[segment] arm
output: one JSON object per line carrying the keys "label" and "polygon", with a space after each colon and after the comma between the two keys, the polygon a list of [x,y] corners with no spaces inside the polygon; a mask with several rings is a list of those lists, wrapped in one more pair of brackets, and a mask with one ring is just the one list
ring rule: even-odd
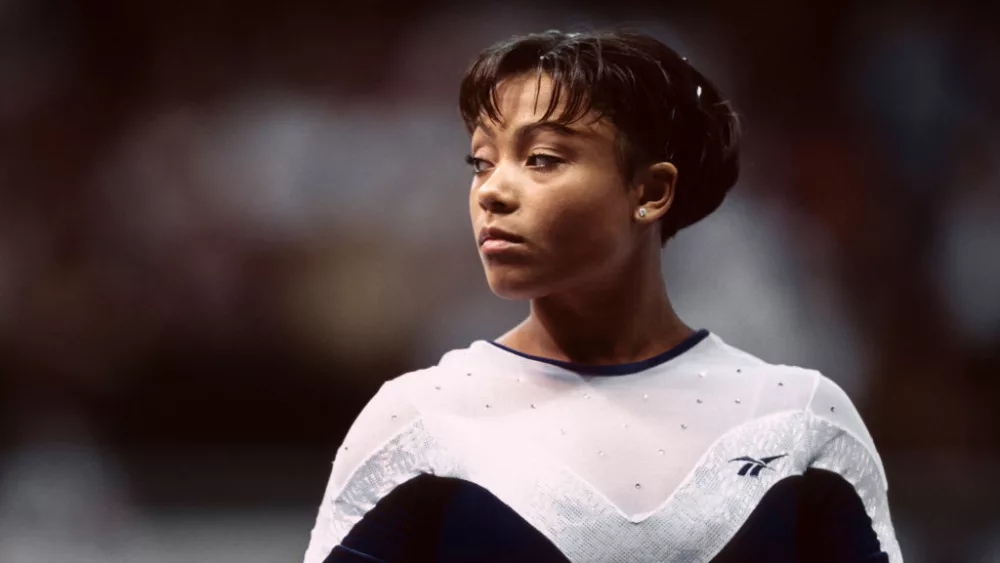
{"label": "arm", "polygon": [[465,480],[427,475],[420,475],[396,488],[365,515],[333,550],[324,563],[506,563],[514,562],[569,563],[566,558],[551,541],[485,488]]}
{"label": "arm", "polygon": [[379,453],[398,445],[392,442],[419,417],[394,380],[384,384],[356,418],[336,456],[304,559],[305,563],[322,563],[350,529],[368,513],[380,499],[394,489],[398,483],[407,480],[409,468],[399,468],[388,481],[384,472],[372,471],[379,466],[371,461],[376,460]]}
{"label": "arm", "polygon": [[889,556],[884,549],[873,527],[872,522],[861,499],[852,485],[837,473],[816,469],[811,469],[806,472],[799,505],[799,520],[796,532],[796,551],[800,560],[821,563],[891,563]]}
{"label": "arm", "polygon": [[437,545],[443,523],[445,509],[453,495],[454,487],[450,481],[427,475],[421,475],[397,487],[370,510],[332,550],[323,563],[412,563],[436,561]]}
{"label": "arm", "polygon": [[880,458],[869,433],[856,409],[844,391],[829,379],[820,375],[808,408],[813,426],[825,430],[817,435],[832,436],[819,444],[814,444],[817,455],[806,475],[799,507],[799,527],[797,531],[797,548],[802,560],[836,563],[863,562],[900,563],[902,558],[891,520],[888,504],[888,484]]}

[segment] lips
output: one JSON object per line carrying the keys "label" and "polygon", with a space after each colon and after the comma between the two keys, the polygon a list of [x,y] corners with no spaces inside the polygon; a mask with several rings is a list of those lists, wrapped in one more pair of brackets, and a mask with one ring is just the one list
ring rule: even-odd
{"label": "lips", "polygon": [[511,243],[519,243],[524,241],[524,238],[499,228],[495,227],[487,227],[480,230],[478,238],[478,244],[481,246],[488,241],[505,241]]}

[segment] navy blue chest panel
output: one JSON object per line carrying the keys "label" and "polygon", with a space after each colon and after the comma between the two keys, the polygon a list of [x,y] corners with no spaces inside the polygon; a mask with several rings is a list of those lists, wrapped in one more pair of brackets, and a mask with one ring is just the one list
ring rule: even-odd
{"label": "navy blue chest panel", "polygon": [[[479,485],[459,479],[421,475],[401,485],[377,503],[328,556],[325,563],[564,563],[569,561],[552,542],[509,507]],[[813,563],[888,563],[888,556],[882,552],[871,522],[854,488],[837,473],[810,468],[805,474],[786,478],[775,484],[762,498],[748,519],[711,563],[767,562],[772,563],[808,562]]]}

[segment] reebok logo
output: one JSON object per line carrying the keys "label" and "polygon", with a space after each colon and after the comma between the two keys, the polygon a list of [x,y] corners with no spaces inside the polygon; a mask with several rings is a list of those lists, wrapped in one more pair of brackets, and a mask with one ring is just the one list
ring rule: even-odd
{"label": "reebok logo", "polygon": [[783,454],[774,456],[761,458],[760,460],[748,456],[738,457],[729,461],[734,462],[740,461],[745,463],[738,472],[738,476],[747,476],[748,474],[753,477],[759,476],[760,471],[764,469],[774,469],[769,467],[769,463],[780,458],[787,456],[787,454]]}

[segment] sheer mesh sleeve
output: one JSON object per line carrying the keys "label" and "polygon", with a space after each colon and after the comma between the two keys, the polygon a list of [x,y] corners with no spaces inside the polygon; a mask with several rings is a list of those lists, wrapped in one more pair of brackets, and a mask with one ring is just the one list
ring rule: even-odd
{"label": "sheer mesh sleeve", "polygon": [[[836,383],[818,373],[815,390],[807,408],[815,435],[826,436],[821,443],[813,444],[814,459],[810,466],[813,470],[823,470],[844,479],[843,488],[834,480],[822,480],[836,486],[815,489],[816,502],[811,504],[815,513],[808,516],[822,533],[813,534],[812,540],[825,540],[824,552],[845,554],[843,561],[886,561],[897,563],[903,560],[891,520],[888,501],[888,483],[881,459],[871,436],[860,415],[848,396]],[[870,541],[873,534],[877,538],[879,551],[872,550]],[[857,510],[855,506],[864,506],[864,516]]]}
{"label": "sheer mesh sleeve", "polygon": [[396,380],[385,383],[367,404],[353,423],[335,457],[330,477],[320,506],[318,516],[311,534],[309,546],[304,559],[305,563],[320,563],[341,539],[332,525],[336,511],[351,510],[340,502],[336,502],[341,491],[353,476],[360,465],[418,417],[416,410],[401,391]]}
{"label": "sheer mesh sleeve", "polygon": [[840,386],[822,374],[818,374],[815,389],[807,409],[816,417],[829,423],[841,429],[860,443],[872,457],[878,467],[883,486],[887,488],[887,482],[881,460],[872,438],[862,418],[850,398]]}

